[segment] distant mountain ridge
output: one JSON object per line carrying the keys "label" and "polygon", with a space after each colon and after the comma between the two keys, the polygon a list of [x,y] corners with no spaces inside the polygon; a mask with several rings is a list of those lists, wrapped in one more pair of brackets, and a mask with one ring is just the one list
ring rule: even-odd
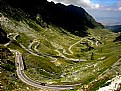
{"label": "distant mountain ridge", "polygon": [[36,19],[37,23],[40,23],[40,25],[44,25],[42,23],[46,22],[46,26],[49,26],[47,25],[52,24],[61,27],[74,34],[80,36],[84,36],[88,33],[86,32],[87,28],[103,28],[103,25],[100,23],[96,22],[94,18],[87,13],[83,8],[74,6],[75,5],[64,6],[66,5],[60,4],[61,3],[56,4],[52,2],[48,2],[47,0],[1,0],[1,4],[0,8],[1,12],[3,12],[8,15],[8,16],[13,18],[17,20],[20,20],[24,18],[28,18],[28,17],[35,20],[38,14],[39,16],[39,18],[43,21],[41,22],[37,20]]}
{"label": "distant mountain ridge", "polygon": [[115,25],[113,26],[106,26],[106,28],[110,29],[114,32],[121,32],[121,25]]}

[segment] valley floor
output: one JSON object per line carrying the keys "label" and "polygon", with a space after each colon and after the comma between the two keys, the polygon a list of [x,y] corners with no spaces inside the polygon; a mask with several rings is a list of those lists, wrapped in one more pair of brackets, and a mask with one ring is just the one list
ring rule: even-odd
{"label": "valley floor", "polygon": [[[2,65],[2,78],[2,88],[6,91],[10,90],[11,91],[23,91],[27,90],[30,91],[30,89],[33,91],[38,91],[41,89],[45,91],[51,91],[51,87],[49,89],[45,86],[56,87],[55,90],[59,90],[61,86],[61,88],[65,88],[66,91],[71,91],[66,89],[75,89],[73,91],[95,91],[102,87],[102,86],[109,85],[106,82],[111,79],[118,75],[119,77],[121,74],[121,42],[114,42],[118,34],[112,33],[111,31],[104,29],[89,29],[88,32],[88,36],[83,37],[79,37],[72,34],[61,28],[50,25],[49,28],[43,28],[36,23],[36,22],[32,20],[20,21],[16,21],[3,16],[1,23],[1,25],[3,28],[7,33],[10,40],[9,42],[3,45],[0,45],[2,49],[9,50],[11,54],[7,57],[6,56],[8,52],[6,53],[4,50],[4,55],[6,58],[3,58]],[[32,87],[34,83],[39,82],[41,83],[42,88],[38,86],[39,88]],[[30,79],[34,81],[33,83],[29,84],[29,85],[23,83],[23,82],[27,83],[28,79]],[[17,58],[22,60],[19,63],[18,65],[15,61]],[[23,81],[20,76],[23,76],[23,75],[20,74],[25,74],[27,76],[26,79],[23,77]],[[17,56],[16,50],[17,51],[22,55],[22,57]],[[16,73],[16,68],[20,72],[22,73]],[[9,66],[8,63],[8,59],[9,60],[11,64]],[[24,65],[19,67],[21,62],[23,63],[20,65]],[[13,67],[13,69],[9,70],[9,69]],[[10,87],[12,83],[13,87]],[[15,62],[16,65],[14,65]]]}

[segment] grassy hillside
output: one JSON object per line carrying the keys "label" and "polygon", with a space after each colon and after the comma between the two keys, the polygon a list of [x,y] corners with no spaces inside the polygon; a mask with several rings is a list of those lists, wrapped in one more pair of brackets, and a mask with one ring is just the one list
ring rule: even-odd
{"label": "grassy hillside", "polygon": [[[104,85],[105,82],[113,77],[118,73],[121,74],[117,68],[119,69],[121,65],[119,65],[112,69],[112,65],[120,58],[121,54],[121,44],[118,40],[118,42],[114,42],[115,38],[116,40],[117,35],[108,30],[102,29],[88,29],[88,36],[84,37],[79,37],[72,34],[63,29],[63,28],[52,25],[49,25],[49,28],[44,28],[39,25],[34,21],[30,19],[19,21],[14,20],[10,18],[8,18],[3,15],[2,18],[3,16],[4,21],[1,22],[2,27],[9,36],[8,37],[12,40],[15,35],[18,34],[20,35],[14,40],[5,49],[2,44],[1,47],[2,57],[4,57],[4,55],[9,55],[8,57],[2,58],[2,64],[3,62],[2,69],[2,89],[6,91],[10,90],[17,91],[15,90],[23,91],[28,89],[32,89],[32,91],[37,90],[39,89],[35,88],[26,85],[19,80],[16,74],[14,63],[14,54],[8,50],[8,48],[15,50],[19,50],[22,54],[24,59],[25,68],[25,72],[27,76],[34,80],[45,83],[58,84],[68,84],[81,83],[81,85],[76,87],[75,86],[75,91],[83,89],[88,85],[88,91],[92,91]],[[37,56],[33,55],[24,49],[23,49],[21,45],[22,45],[27,49],[40,56]],[[75,62],[76,59],[77,59],[87,60],[83,62]],[[44,58],[43,55],[47,55]],[[55,58],[50,58],[53,56]],[[104,80],[101,79],[106,79]]]}
{"label": "grassy hillside", "polygon": [[[28,0],[17,0],[19,1],[14,0],[10,1],[6,0],[1,0],[2,4],[0,7],[0,17],[1,21],[0,21],[2,33],[0,30],[1,37],[0,35],[0,49],[1,71],[2,74],[1,79],[2,90],[5,91],[52,91],[49,89],[40,89],[32,87],[22,82],[18,77],[16,73],[15,60],[15,50],[19,51],[22,55],[25,69],[24,70],[25,74],[31,79],[42,83],[51,84],[61,85],[66,84],[73,84],[80,83],[80,86],[75,86],[74,90],[65,90],[68,91],[84,91],[84,89],[87,91],[96,91],[100,87],[104,86],[106,81],[117,75],[121,75],[121,64],[116,62],[121,58],[121,48],[120,35],[112,32],[106,29],[100,29],[104,27],[95,21],[84,9],[71,5],[67,7],[61,4],[47,3],[47,0],[41,0],[39,3],[39,0],[33,1],[35,0],[29,0],[31,1],[28,6]],[[61,20],[61,16],[60,12],[65,17]],[[5,39],[9,40],[2,43]],[[80,10],[83,13],[79,13]],[[20,7],[19,5],[20,2]]]}

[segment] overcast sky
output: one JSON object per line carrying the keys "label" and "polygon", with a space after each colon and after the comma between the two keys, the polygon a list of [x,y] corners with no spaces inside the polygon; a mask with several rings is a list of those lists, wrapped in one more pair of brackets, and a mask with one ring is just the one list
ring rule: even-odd
{"label": "overcast sky", "polygon": [[[90,14],[98,21],[104,24],[105,25],[110,25],[110,23],[113,25],[111,22],[112,20],[115,24],[115,22],[121,25],[121,0],[47,0],[50,2],[52,1],[56,3],[61,3],[67,5],[72,4],[79,7],[82,7]],[[111,20],[109,20],[110,17]],[[108,18],[108,19],[104,19],[107,18]]]}

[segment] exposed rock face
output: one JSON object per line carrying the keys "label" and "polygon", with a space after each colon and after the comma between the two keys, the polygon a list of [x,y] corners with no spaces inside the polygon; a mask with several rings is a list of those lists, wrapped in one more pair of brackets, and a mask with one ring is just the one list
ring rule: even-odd
{"label": "exposed rock face", "polygon": [[110,84],[108,85],[110,86],[107,86],[103,87],[96,91],[120,91],[121,89],[121,76],[117,76],[114,78],[110,81],[108,81],[112,83]]}

